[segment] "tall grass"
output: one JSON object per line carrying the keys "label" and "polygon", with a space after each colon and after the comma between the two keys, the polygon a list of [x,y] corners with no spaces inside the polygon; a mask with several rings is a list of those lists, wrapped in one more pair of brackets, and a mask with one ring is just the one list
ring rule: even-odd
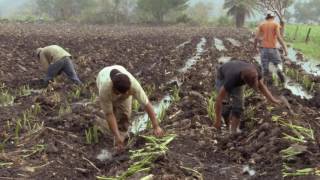
{"label": "tall grass", "polygon": [[[320,40],[319,42],[320,36],[320,26],[318,25],[297,25],[291,24],[286,26],[285,33],[285,40],[292,43],[294,48],[301,50],[305,55],[319,60],[320,62],[320,54],[318,50],[320,49]],[[311,28],[310,39],[310,40],[306,45],[305,41],[307,34],[309,28]],[[297,29],[298,26],[298,31]]]}

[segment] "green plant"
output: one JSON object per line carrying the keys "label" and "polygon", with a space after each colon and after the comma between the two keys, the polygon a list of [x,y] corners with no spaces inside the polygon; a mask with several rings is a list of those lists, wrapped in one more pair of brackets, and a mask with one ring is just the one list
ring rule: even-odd
{"label": "green plant", "polygon": [[28,96],[32,93],[31,92],[29,85],[23,85],[23,86],[19,88],[18,95],[21,96]]}
{"label": "green plant", "polygon": [[143,148],[136,150],[130,150],[130,159],[134,162],[129,167],[127,171],[123,172],[120,176],[115,177],[111,177],[97,176],[97,179],[102,180],[124,180],[133,175],[139,172],[147,172],[151,170],[150,166],[158,157],[165,154],[168,149],[167,145],[172,141],[173,141],[176,135],[172,134],[158,139],[153,136],[142,136],[147,142],[145,146]]}
{"label": "green plant", "polygon": [[286,164],[284,164],[282,169],[282,173],[283,177],[289,177],[302,176],[306,176],[311,175],[320,176],[320,169],[318,168],[310,168],[300,169],[294,170],[291,168]]}
{"label": "green plant", "polygon": [[98,129],[96,126],[92,126],[94,127],[88,128],[89,129],[85,130],[86,142],[88,144],[97,143],[99,142],[99,138]]}
{"label": "green plant", "polygon": [[149,97],[151,95],[152,95],[156,88],[155,84],[153,82],[151,85],[147,85],[145,88],[146,95]]}
{"label": "green plant", "polygon": [[60,106],[59,112],[59,116],[61,116],[65,114],[68,114],[72,112],[72,108],[71,108],[70,104],[67,103],[65,106]]}
{"label": "green plant", "polygon": [[15,132],[16,144],[19,142],[20,131],[22,127],[21,122],[21,121],[19,118],[16,122]]}
{"label": "green plant", "polygon": [[46,145],[40,144],[36,144],[38,145],[34,146],[29,150],[22,150],[22,153],[26,153],[21,157],[26,158],[32,156],[35,154],[42,152],[46,149]]}
{"label": "green plant", "polygon": [[159,112],[157,117],[160,122],[164,120],[166,115],[167,108],[163,105],[162,105]]}
{"label": "green plant", "polygon": [[3,106],[8,106],[12,104],[13,104],[15,97],[8,92],[8,90],[0,89],[0,107]]}
{"label": "green plant", "polygon": [[181,100],[179,99],[181,99],[179,95],[180,91],[180,88],[176,86],[175,85],[172,89],[172,93],[171,98],[173,101],[173,102],[177,102]]}
{"label": "green plant", "polygon": [[132,107],[133,111],[138,112],[140,107],[140,106],[139,102],[135,99],[133,99],[132,102]]}
{"label": "green plant", "polygon": [[215,91],[213,91],[211,95],[207,100],[207,112],[210,119],[213,120],[215,119],[215,113],[214,108],[215,100],[217,95]]}

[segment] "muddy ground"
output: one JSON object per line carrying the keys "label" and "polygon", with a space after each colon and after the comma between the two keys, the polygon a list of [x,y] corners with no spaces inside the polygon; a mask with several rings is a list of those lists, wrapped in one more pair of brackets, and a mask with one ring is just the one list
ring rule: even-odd
{"label": "muddy ground", "polygon": [[[243,118],[243,133],[232,137],[225,128],[220,132],[215,130],[207,112],[208,100],[214,88],[215,73],[219,58],[223,56],[235,57],[255,63],[254,56],[258,53],[253,50],[250,32],[244,29],[240,30],[228,28],[155,27],[91,26],[64,24],[1,24],[0,35],[0,79],[2,92],[6,90],[15,97],[13,103],[0,108],[0,140],[1,144],[0,165],[0,179],[96,179],[96,176],[115,176],[125,171],[131,162],[129,158],[129,149],[136,149],[144,143],[137,135],[124,153],[115,153],[113,147],[113,139],[109,132],[99,132],[98,143],[87,144],[85,132],[90,128],[102,122],[104,117],[97,103],[96,96],[95,77],[103,67],[115,64],[123,65],[137,78],[148,92],[150,99],[155,103],[168,93],[175,84],[179,84],[180,100],[171,104],[161,125],[168,134],[177,134],[176,138],[170,145],[166,155],[159,157],[154,163],[150,172],[133,176],[128,179],[136,179],[152,173],[155,179],[225,179],[283,179],[284,163],[292,168],[288,171],[293,172],[298,169],[320,167],[320,153],[319,149],[320,125],[319,99],[318,95],[319,82],[311,75],[315,82],[314,99],[305,100],[278,86],[269,87],[275,95],[285,95],[296,114],[292,116],[286,107],[274,107],[257,93],[248,93],[245,104],[246,108]],[[85,84],[80,87],[73,86],[64,76],[60,77],[46,89],[40,89],[35,81],[44,76],[36,59],[31,56],[34,49],[51,44],[58,44],[67,49],[73,56],[77,72]],[[306,149],[292,160],[283,159],[279,152],[297,143],[283,138],[284,134],[295,135],[288,126],[283,126],[276,119],[313,129],[315,138],[308,138],[299,144]],[[197,54],[197,44],[204,38],[206,42],[196,64],[182,73],[178,70],[184,67],[187,60]],[[222,40],[227,50],[219,51],[214,45],[213,37]],[[98,160],[97,156],[104,148],[112,155],[105,161]],[[310,175],[298,177],[286,177],[290,179],[316,179],[320,177]],[[228,41],[228,37],[240,41],[241,46],[237,46]],[[182,167],[190,168],[199,172],[200,176]],[[178,79],[180,83],[172,83],[171,79]],[[249,168],[254,174],[243,171]],[[150,134],[150,129],[140,134]],[[30,89],[22,90],[28,85]],[[289,67],[299,69],[299,66]]]}

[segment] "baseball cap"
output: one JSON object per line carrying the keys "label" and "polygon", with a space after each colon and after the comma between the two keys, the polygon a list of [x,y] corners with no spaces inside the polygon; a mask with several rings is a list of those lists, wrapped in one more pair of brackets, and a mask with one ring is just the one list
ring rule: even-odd
{"label": "baseball cap", "polygon": [[266,15],[266,19],[273,18],[275,17],[275,13],[271,11],[267,11]]}

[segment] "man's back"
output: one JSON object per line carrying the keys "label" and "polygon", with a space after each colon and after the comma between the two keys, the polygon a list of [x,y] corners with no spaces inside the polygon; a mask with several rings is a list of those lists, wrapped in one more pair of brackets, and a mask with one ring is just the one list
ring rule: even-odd
{"label": "man's back", "polygon": [[258,29],[259,33],[262,37],[262,47],[265,48],[276,48],[277,40],[277,30],[280,30],[280,25],[274,21],[272,20],[267,20],[260,24]]}

